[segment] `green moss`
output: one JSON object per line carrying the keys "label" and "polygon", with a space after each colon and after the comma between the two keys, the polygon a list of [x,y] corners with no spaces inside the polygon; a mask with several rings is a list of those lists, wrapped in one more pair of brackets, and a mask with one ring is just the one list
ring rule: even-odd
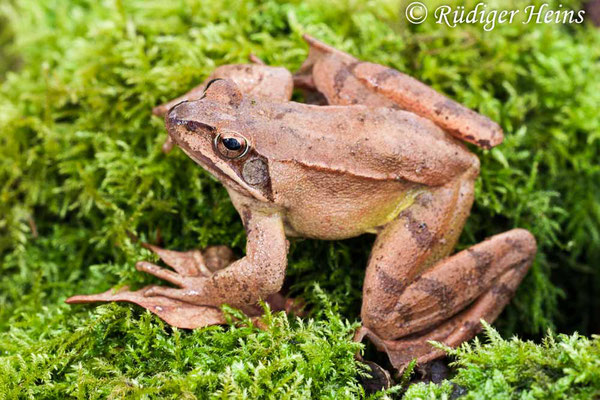
{"label": "green moss", "polygon": [[[271,64],[296,69],[307,54],[300,34],[307,32],[364,59],[390,65],[410,74],[500,122],[508,134],[504,144],[489,152],[477,150],[483,164],[474,207],[460,244],[462,248],[517,225],[532,230],[541,247],[535,265],[498,324],[504,333],[538,334],[553,326],[564,332],[590,333],[599,330],[600,250],[600,79],[600,33],[591,26],[502,25],[487,33],[478,26],[442,27],[429,20],[421,25],[406,25],[400,6],[395,1],[223,1],[47,1],[13,1],[0,5],[0,15],[11,25],[1,29],[0,48],[0,176],[0,350],[0,390],[23,397],[52,398],[100,396],[131,397],[191,396],[212,389],[274,397],[275,384],[298,395],[360,397],[346,319],[357,320],[362,279],[372,238],[363,237],[341,242],[294,241],[290,255],[289,278],[294,294],[307,298],[317,322],[304,325],[278,316],[273,322],[279,331],[265,334],[249,328],[174,333],[134,306],[120,305],[106,307],[66,306],[61,302],[70,294],[99,292],[119,284],[142,284],[153,280],[136,272],[135,261],[152,257],[130,237],[155,242],[161,237],[168,248],[189,249],[212,244],[229,244],[242,254],[245,239],[242,226],[222,187],[177,150],[165,157],[159,149],[166,135],[161,119],[151,116],[150,109],[199,83],[217,65],[244,61],[251,51]],[[256,341],[240,347],[233,343],[246,340],[281,340],[304,333],[309,352],[296,344],[262,353]],[[313,287],[316,281],[336,308],[329,311]],[[266,369],[256,386],[249,377],[259,363]],[[210,346],[211,338],[223,344],[225,352]],[[174,349],[188,355],[190,361],[182,361]],[[207,380],[191,373],[198,366]],[[529,2],[515,1],[515,9]],[[568,0],[563,7],[579,7]]]}
{"label": "green moss", "polygon": [[284,313],[264,316],[264,331],[255,327],[239,313],[232,314],[241,320],[226,328],[216,326],[187,333],[166,327],[148,312],[138,315],[129,308],[112,305],[99,307],[90,318],[64,319],[65,306],[54,316],[62,319],[64,325],[52,333],[53,338],[40,343],[29,339],[25,328],[13,328],[12,342],[4,341],[0,349],[16,355],[3,358],[0,363],[0,397],[5,399],[22,398],[128,398],[258,398],[273,396],[280,398],[346,398],[360,396],[363,390],[357,382],[359,368],[354,361],[354,354],[361,345],[348,341],[357,325],[343,322],[329,309],[327,318],[317,321],[288,320]]}
{"label": "green moss", "polygon": [[405,399],[422,399],[449,398],[454,393],[465,393],[463,399],[594,399],[600,397],[600,336],[594,336],[592,340],[577,334],[570,335],[555,335],[551,333],[545,337],[540,345],[515,338],[508,340],[502,339],[496,330],[485,324],[487,343],[483,344],[477,340],[464,344],[457,349],[445,349],[458,360],[452,365],[459,367],[456,376],[452,378],[452,382],[444,381],[440,386],[432,384],[427,385],[422,383],[409,387]]}

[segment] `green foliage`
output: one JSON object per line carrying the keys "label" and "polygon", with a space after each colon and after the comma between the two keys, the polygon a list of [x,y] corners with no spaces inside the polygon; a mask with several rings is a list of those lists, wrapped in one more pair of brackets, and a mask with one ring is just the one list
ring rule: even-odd
{"label": "green foliage", "polygon": [[273,316],[269,311],[264,318],[264,331],[255,327],[240,314],[234,314],[242,320],[226,328],[215,326],[188,333],[166,327],[148,312],[136,316],[129,308],[112,304],[99,307],[91,317],[72,320],[64,318],[65,306],[58,313],[65,324],[53,333],[53,339],[40,343],[30,340],[24,329],[13,329],[10,341],[3,341],[0,350],[17,354],[0,360],[0,398],[77,398],[81,399],[114,398],[209,398],[214,399],[237,398],[330,398],[356,398],[364,393],[357,382],[358,368],[353,356],[361,345],[348,341],[357,325],[343,322],[328,309],[328,317],[318,321],[289,320],[283,312]]}
{"label": "green foliage", "polygon": [[410,400],[450,400],[456,388],[448,381],[444,381],[440,384],[436,384],[432,382],[426,383],[421,382],[410,386],[404,395],[403,399]]}
{"label": "green foliage", "polygon": [[[188,0],[164,1],[17,0],[0,4],[0,72],[17,67],[0,78],[0,350],[0,392],[40,398],[103,396],[157,397],[198,395],[207,389],[268,396],[293,388],[297,395],[360,397],[351,355],[355,351],[342,318],[357,319],[361,296],[360,290],[371,237],[331,243],[301,240],[292,243],[289,272],[293,293],[307,298],[317,322],[301,324],[276,315],[271,334],[244,327],[186,332],[165,330],[160,321],[126,305],[105,307],[65,306],[61,302],[71,294],[99,292],[120,284],[140,285],[154,280],[135,271],[135,261],[152,257],[132,237],[180,250],[214,244],[229,244],[242,254],[245,239],[241,223],[223,188],[179,151],[164,156],[159,149],[166,136],[162,121],[149,113],[152,107],[186,91],[207,76],[216,65],[245,61],[251,51],[269,63],[296,69],[307,54],[300,34],[307,32],[359,57],[399,68],[500,122],[508,134],[504,144],[489,152],[476,150],[483,163],[474,208],[461,241],[462,249],[491,235],[518,226],[532,230],[541,248],[536,263],[499,324],[505,332],[536,334],[555,324],[563,331],[595,332],[599,330],[600,250],[600,64],[600,32],[590,26],[504,24],[487,33],[478,26],[443,27],[430,20],[421,25],[407,25],[396,1],[214,1]],[[329,312],[313,287],[317,281],[338,309]],[[265,353],[262,345],[271,341],[279,344]],[[530,2],[514,1],[509,8],[521,8]],[[291,337],[303,344],[282,345]],[[559,305],[561,292],[569,298]],[[579,8],[574,1],[562,5]]]}
{"label": "green foliage", "polygon": [[465,393],[463,399],[591,399],[600,397],[600,336],[595,336],[591,339],[575,334],[570,336],[562,334],[556,335],[550,333],[545,337],[540,345],[514,338],[505,341],[490,325],[484,324],[487,343],[483,344],[477,339],[472,343],[465,343],[457,349],[445,349],[458,360],[453,364],[458,367],[456,376],[452,378],[452,384],[446,380],[440,386],[432,384],[427,385],[422,383],[409,387],[405,399],[448,399],[455,390]]}

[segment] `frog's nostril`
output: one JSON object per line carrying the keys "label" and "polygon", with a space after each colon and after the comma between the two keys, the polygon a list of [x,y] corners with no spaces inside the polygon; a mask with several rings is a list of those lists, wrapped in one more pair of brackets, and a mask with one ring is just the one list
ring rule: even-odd
{"label": "frog's nostril", "polygon": [[166,119],[166,123],[167,127],[173,127],[185,124],[188,120],[187,115],[188,114],[186,105],[187,101],[184,101],[177,104],[170,108],[167,114]]}
{"label": "frog's nostril", "polygon": [[165,122],[168,131],[170,131],[177,126],[178,126],[185,122],[178,119],[177,119],[176,115],[170,112],[167,116]]}

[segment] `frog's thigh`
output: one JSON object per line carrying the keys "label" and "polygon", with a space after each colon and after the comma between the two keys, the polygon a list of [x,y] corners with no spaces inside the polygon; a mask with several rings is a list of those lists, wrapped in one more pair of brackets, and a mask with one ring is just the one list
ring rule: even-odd
{"label": "frog's thigh", "polygon": [[421,273],[438,260],[447,256],[452,250],[461,232],[473,201],[473,177],[465,178],[419,195],[413,205],[399,215],[397,219],[388,224],[379,235],[373,247],[365,277],[363,291],[362,320],[365,325],[375,327],[384,325],[389,318],[389,314],[396,306],[399,297],[404,291]]}
{"label": "frog's thigh", "polygon": [[[535,239],[527,230],[515,229],[498,235],[441,261],[418,278],[399,295],[393,307],[389,308],[385,322],[368,328],[383,339],[394,339],[428,329],[458,314],[477,299],[473,306],[466,311],[464,317],[457,317],[448,327],[443,325],[433,330],[437,335],[467,339],[474,334],[471,323],[476,323],[479,318],[487,318],[490,323],[499,313],[506,304],[531,264],[535,255],[536,247]],[[462,325],[467,320],[469,324]]]}

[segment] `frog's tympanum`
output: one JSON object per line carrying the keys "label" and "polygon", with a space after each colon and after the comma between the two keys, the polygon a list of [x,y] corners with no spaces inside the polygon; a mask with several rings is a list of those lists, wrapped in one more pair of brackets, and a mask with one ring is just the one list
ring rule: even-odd
{"label": "frog's tympanum", "polygon": [[[413,358],[422,364],[443,354],[427,342],[433,339],[453,347],[473,337],[480,330],[480,319],[492,322],[508,302],[533,261],[536,251],[536,239],[526,230],[516,229],[497,235],[451,256],[473,202],[474,183],[479,171],[479,160],[461,141],[487,149],[502,143],[502,129],[489,119],[453,101],[420,82],[393,69],[357,59],[307,36],[310,49],[308,58],[294,77],[286,69],[267,66],[255,59],[253,64],[222,66],[205,83],[175,101],[155,109],[155,113],[164,115],[170,140],[223,184],[243,221],[247,235],[246,255],[236,261],[227,247],[217,246],[201,251],[176,252],[148,245],[173,271],[141,260],[135,267],[165,280],[178,287],[150,286],[137,291],[124,290],[71,297],[67,302],[128,301],[141,305],[176,327],[196,328],[225,322],[219,307],[225,303],[253,315],[260,315],[259,299],[267,301],[275,309],[289,309],[294,304],[278,293],[285,278],[289,237],[338,240],[368,233],[377,235],[366,270],[360,328],[355,340],[370,339],[400,370]],[[294,85],[322,105],[290,102]]]}

